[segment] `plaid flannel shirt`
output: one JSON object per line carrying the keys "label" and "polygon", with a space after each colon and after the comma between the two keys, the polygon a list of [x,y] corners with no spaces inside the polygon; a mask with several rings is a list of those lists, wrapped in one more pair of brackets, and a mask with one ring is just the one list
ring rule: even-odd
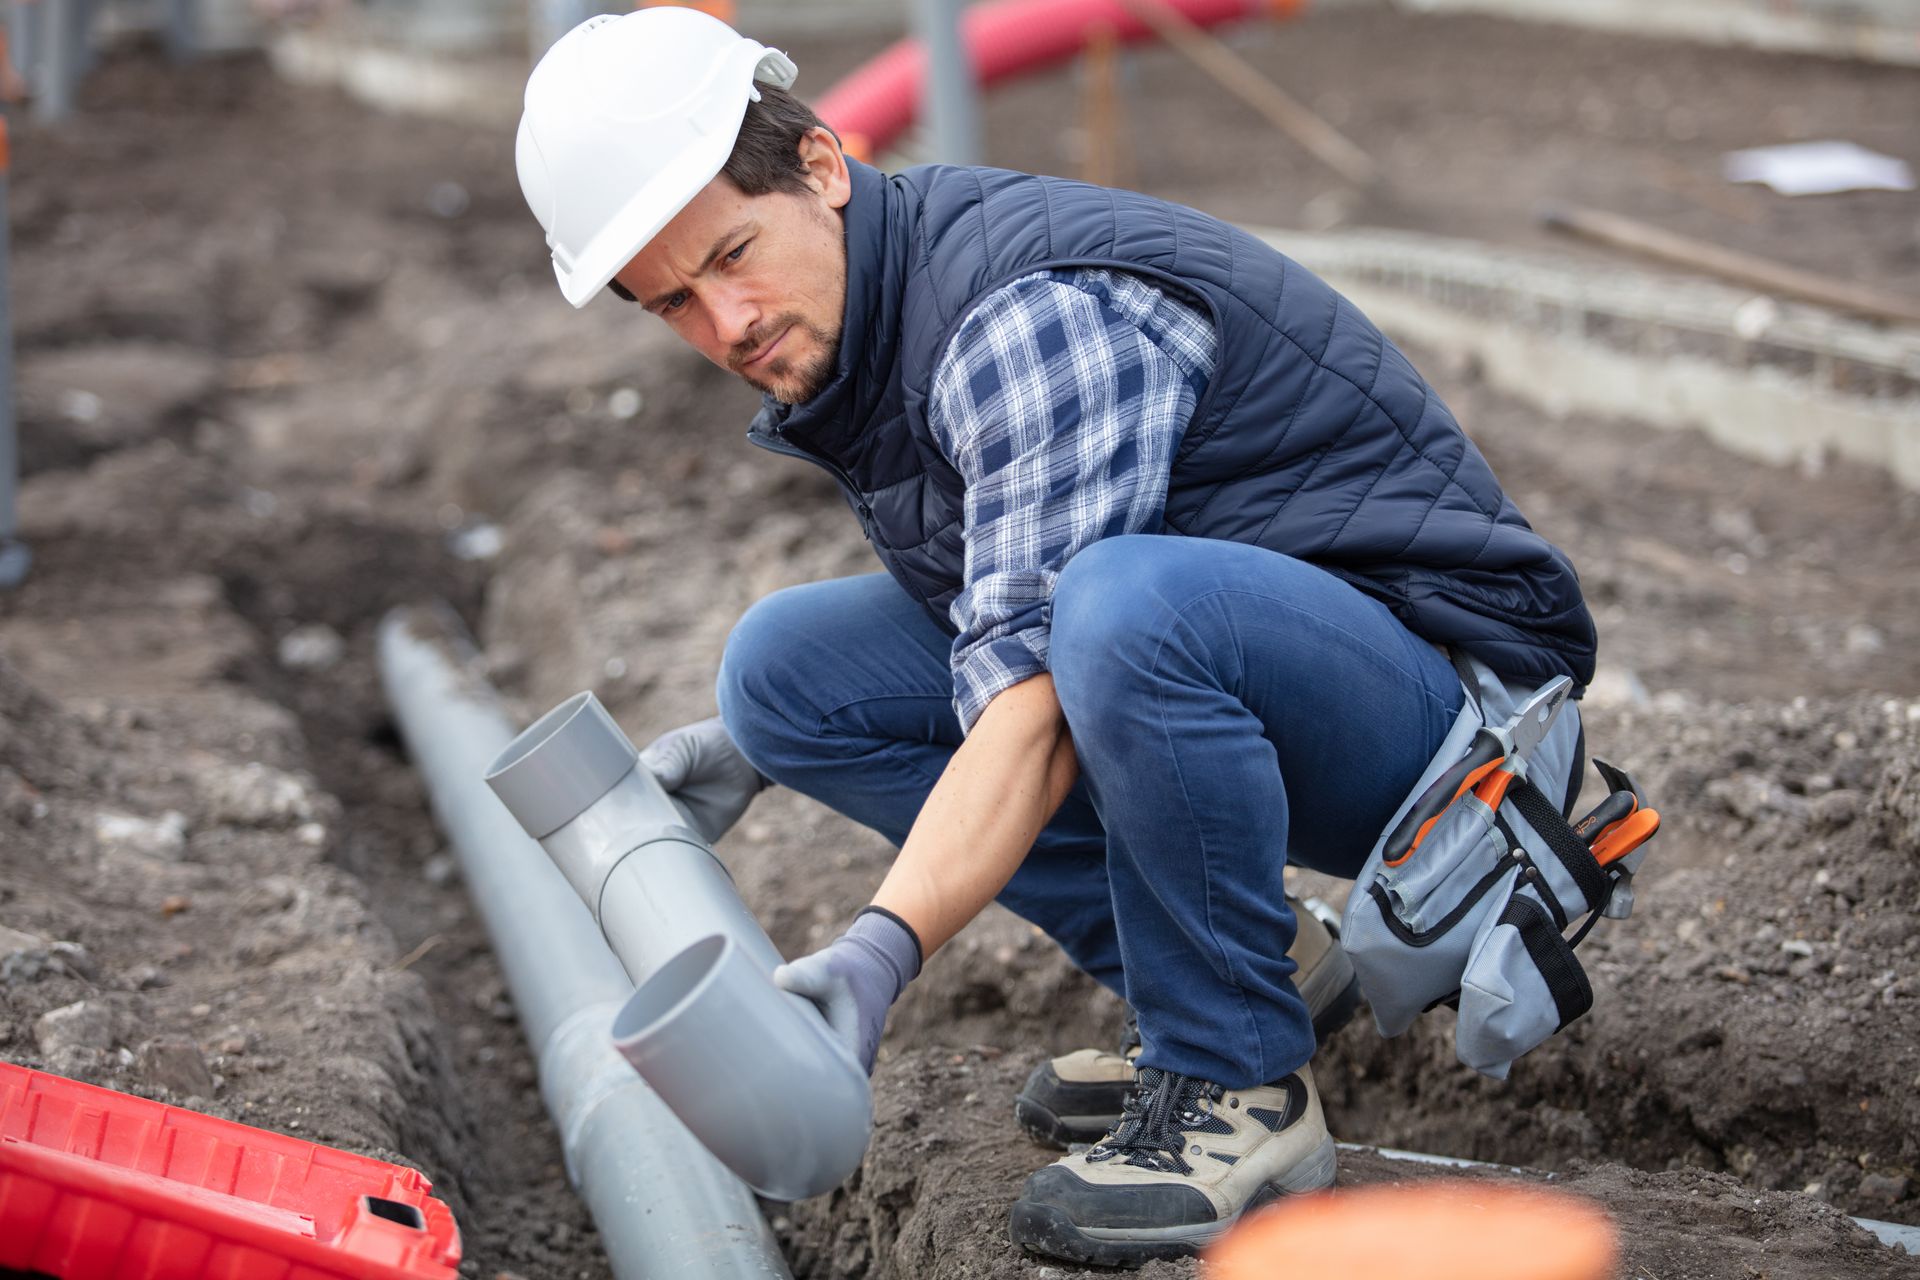
{"label": "plaid flannel shirt", "polygon": [[938,444],[965,481],[963,590],[951,606],[956,711],[967,732],[998,693],[1048,669],[1051,600],[1058,573],[1075,553],[1101,538],[1160,529],[1174,452],[1214,370],[1217,337],[1206,313],[1140,277],[1101,269],[1038,272],[1005,285],[982,300],[961,324],[934,373],[927,418]]}

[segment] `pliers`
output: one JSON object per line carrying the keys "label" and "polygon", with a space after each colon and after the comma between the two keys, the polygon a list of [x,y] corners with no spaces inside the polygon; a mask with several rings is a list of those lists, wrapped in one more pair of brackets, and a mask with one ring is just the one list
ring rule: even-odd
{"label": "pliers", "polygon": [[1526,760],[1547,735],[1571,693],[1573,682],[1568,676],[1558,676],[1532,695],[1505,727],[1482,726],[1464,757],[1446,770],[1419,799],[1390,834],[1385,849],[1385,866],[1398,866],[1405,862],[1439,819],[1470,788],[1490,808],[1497,808],[1514,778],[1524,773]]}

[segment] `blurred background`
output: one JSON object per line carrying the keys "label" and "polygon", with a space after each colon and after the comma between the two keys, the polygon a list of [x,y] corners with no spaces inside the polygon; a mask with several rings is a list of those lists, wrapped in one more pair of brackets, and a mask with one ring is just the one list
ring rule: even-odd
{"label": "blurred background", "polygon": [[[568,308],[513,173],[513,131],[532,58],[594,7],[551,0],[7,0],[5,352],[0,368],[0,604],[0,1057],[419,1166],[460,1216],[472,1275],[539,1279],[610,1274],[562,1168],[502,979],[395,731],[376,676],[373,629],[389,607],[444,597],[479,636],[487,673],[526,718],[593,687],[637,741],[713,711],[712,679],[729,626],[754,599],[788,583],[877,568],[828,480],[744,444],[755,395],[612,297]],[[1323,1048],[1317,1073],[1340,1138],[1549,1170],[1607,1202],[1627,1227],[1627,1275],[1911,1275],[1847,1219],[1920,1220],[1920,354],[1920,4],[1910,0],[992,0],[743,1],[718,13],[799,63],[798,90],[882,167],[956,158],[1136,188],[1250,226],[1365,308],[1439,388],[1531,521],[1572,554],[1601,627],[1601,672],[1585,703],[1592,749],[1636,771],[1669,821],[1641,878],[1640,911],[1584,945],[1597,1009],[1495,1086],[1454,1063],[1445,1011],[1393,1043],[1359,1022]],[[1038,1276],[1004,1241],[1005,1205],[1046,1157],[1011,1125],[1010,1094],[1041,1056],[1116,1039],[1122,1011],[1019,920],[996,909],[938,957],[901,1006],[875,1083],[879,1130],[866,1170],[845,1192],[778,1211],[773,1222],[797,1276]],[[769,793],[719,851],[786,954],[821,945],[870,894],[891,853],[881,840],[788,793]],[[1377,1182],[1398,1168],[1356,1154],[1345,1177]],[[1299,888],[1339,904],[1345,887],[1303,876]]]}

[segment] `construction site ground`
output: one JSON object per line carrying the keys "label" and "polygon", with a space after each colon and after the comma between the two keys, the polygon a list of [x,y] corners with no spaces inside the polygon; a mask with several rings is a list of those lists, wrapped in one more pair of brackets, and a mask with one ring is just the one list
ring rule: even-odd
{"label": "construction site ground", "polygon": [[[17,139],[10,199],[30,581],[0,603],[0,927],[0,1057],[419,1166],[455,1208],[473,1276],[595,1280],[611,1273],[566,1182],[500,976],[381,701],[372,630],[388,606],[444,596],[470,619],[495,679],[526,716],[592,686],[637,739],[713,711],[712,679],[729,625],[756,597],[786,584],[876,567],[827,480],[740,439],[755,398],[636,311],[607,300],[576,314],[558,297],[501,130],[377,115],[336,95],[282,85],[254,58],[177,68],[135,49],[106,59],[69,124]],[[1920,496],[1845,464],[1775,470],[1633,422],[1552,420],[1415,351],[1530,519],[1573,555],[1600,623],[1604,676],[1586,710],[1592,749],[1637,771],[1666,815],[1630,921],[1601,928],[1584,948],[1597,1008],[1497,1085],[1455,1063],[1444,1010],[1393,1042],[1360,1020],[1321,1049],[1315,1070],[1339,1138],[1520,1165],[1601,1200],[1622,1223],[1628,1276],[1741,1280],[1920,1274],[1845,1215],[1920,1223],[1920,540]],[[1793,202],[1716,178],[1720,150],[1803,137],[1845,136],[1919,163],[1920,73],[1357,8],[1237,36],[1236,45],[1385,161],[1393,192],[1358,200],[1172,55],[1143,49],[1126,64],[1135,183],[1261,225],[1386,224],[1540,246],[1531,204],[1549,196],[1602,205],[1848,278],[1910,288],[1920,277],[1912,197],[1872,194]],[[772,1211],[800,1277],[1066,1276],[1005,1243],[1004,1217],[1024,1175],[1052,1158],[1011,1124],[1012,1091],[1047,1054],[1117,1039],[1122,1011],[1026,925],[996,908],[932,960],[896,1013],[875,1079],[877,1136],[862,1172],[833,1195]],[[788,955],[821,944],[868,898],[890,857],[883,841],[791,793],[770,792],[720,848],[749,902]],[[991,160],[1072,173],[1081,86],[1069,70],[996,93],[988,111]],[[814,93],[879,43],[794,48]],[[1429,1176],[1419,1167],[1352,1155],[1344,1182]]]}

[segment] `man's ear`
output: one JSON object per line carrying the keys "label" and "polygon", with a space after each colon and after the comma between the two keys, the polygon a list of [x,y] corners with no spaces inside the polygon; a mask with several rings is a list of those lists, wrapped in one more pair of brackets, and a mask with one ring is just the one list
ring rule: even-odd
{"label": "man's ear", "polygon": [[835,135],[823,126],[816,126],[807,130],[798,141],[796,150],[809,187],[824,198],[828,206],[835,209],[843,208],[851,197],[851,179],[846,158]]}

